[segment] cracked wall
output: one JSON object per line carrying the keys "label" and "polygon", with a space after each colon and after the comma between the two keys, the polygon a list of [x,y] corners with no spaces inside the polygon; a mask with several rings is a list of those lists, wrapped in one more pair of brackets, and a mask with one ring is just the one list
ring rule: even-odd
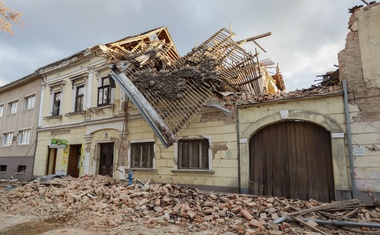
{"label": "cracked wall", "polygon": [[350,32],[347,35],[345,48],[338,54],[340,79],[347,79],[348,94],[348,98],[351,122],[351,130],[356,183],[363,196],[368,197],[368,193],[364,191],[380,192],[380,104],[380,17],[380,3],[375,3],[367,6],[357,8],[352,14],[348,23]]}

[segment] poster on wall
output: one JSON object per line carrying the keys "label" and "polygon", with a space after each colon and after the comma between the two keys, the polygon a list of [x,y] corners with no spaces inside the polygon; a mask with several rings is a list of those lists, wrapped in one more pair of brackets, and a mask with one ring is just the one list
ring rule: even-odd
{"label": "poster on wall", "polygon": [[67,140],[61,139],[51,139],[51,141],[50,148],[65,149],[66,147]]}

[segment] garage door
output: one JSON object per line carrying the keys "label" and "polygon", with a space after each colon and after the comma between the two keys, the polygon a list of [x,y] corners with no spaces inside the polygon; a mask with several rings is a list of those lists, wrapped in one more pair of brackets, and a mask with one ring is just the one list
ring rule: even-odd
{"label": "garage door", "polygon": [[321,201],[327,201],[334,200],[334,191],[331,148],[331,137],[330,132],[319,126],[308,122],[287,121],[271,125],[264,128],[257,132],[250,140],[250,194],[263,195],[283,196],[289,198],[295,198],[307,200],[311,198]]}

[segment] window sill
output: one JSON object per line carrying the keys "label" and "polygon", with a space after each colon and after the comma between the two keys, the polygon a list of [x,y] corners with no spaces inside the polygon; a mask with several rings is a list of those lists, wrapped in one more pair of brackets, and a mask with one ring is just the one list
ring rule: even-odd
{"label": "window sill", "polygon": [[91,107],[90,110],[92,111],[96,111],[109,108],[112,108],[116,105],[112,104],[105,104],[107,105],[102,105],[95,107]]}
{"label": "window sill", "polygon": [[29,146],[31,144],[29,143],[19,143],[16,145],[21,146]]}
{"label": "window sill", "polygon": [[62,119],[62,115],[58,115],[54,116],[47,116],[43,118],[45,119]]}
{"label": "window sill", "polygon": [[215,172],[214,170],[210,170],[198,169],[174,169],[176,170],[172,170],[172,172],[177,173],[184,173],[201,174],[214,174]]}
{"label": "window sill", "polygon": [[141,172],[149,172],[156,173],[157,171],[157,169],[149,168],[129,168],[127,169],[126,170],[126,174],[128,171]]}
{"label": "window sill", "polygon": [[79,111],[77,112],[73,112],[67,113],[63,116],[67,117],[79,115],[84,115],[85,113],[85,111]]}

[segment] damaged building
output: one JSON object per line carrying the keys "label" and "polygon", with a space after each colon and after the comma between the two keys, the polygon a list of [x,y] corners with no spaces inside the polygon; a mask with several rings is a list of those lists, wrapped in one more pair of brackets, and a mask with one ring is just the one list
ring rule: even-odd
{"label": "damaged building", "polygon": [[34,171],[34,175],[44,175],[58,172],[76,177],[86,174],[102,174],[125,180],[127,171],[134,171],[134,177],[143,180],[151,179],[157,182],[175,182],[180,184],[204,186],[210,189],[219,187],[223,190],[238,192],[237,164],[236,119],[234,106],[235,100],[261,93],[265,90],[276,90],[275,81],[260,62],[257,55],[246,52],[241,46],[245,42],[263,37],[263,35],[236,42],[232,39],[234,34],[226,29],[222,29],[184,56],[180,56],[166,27],[162,27],[138,35],[129,37],[107,44],[94,46],[66,58],[43,67],[37,70],[43,78],[43,95],[42,114],[39,119],[38,142]]}
{"label": "damaged building", "polygon": [[245,42],[254,41],[270,34],[264,34],[241,40],[234,40],[234,33],[227,29],[221,29],[183,56],[179,55],[167,28],[162,27],[106,44],[90,47],[73,55],[40,68],[36,72],[42,79],[40,114],[38,118],[38,135],[33,174],[38,176],[56,173],[77,177],[85,175],[107,175],[124,181],[131,170],[134,178],[144,181],[169,182],[213,190],[306,199],[311,198],[322,201],[339,200],[349,198],[374,199],[380,191],[379,184],[379,135],[380,125],[378,103],[380,93],[379,46],[380,34],[379,27],[380,7],[377,2],[353,8],[345,47],[339,54],[339,69],[325,74],[320,85],[308,89],[286,92],[284,81],[277,65],[276,71],[271,72],[267,69],[276,65],[270,60],[260,60],[257,52],[248,52],[241,47]]}

